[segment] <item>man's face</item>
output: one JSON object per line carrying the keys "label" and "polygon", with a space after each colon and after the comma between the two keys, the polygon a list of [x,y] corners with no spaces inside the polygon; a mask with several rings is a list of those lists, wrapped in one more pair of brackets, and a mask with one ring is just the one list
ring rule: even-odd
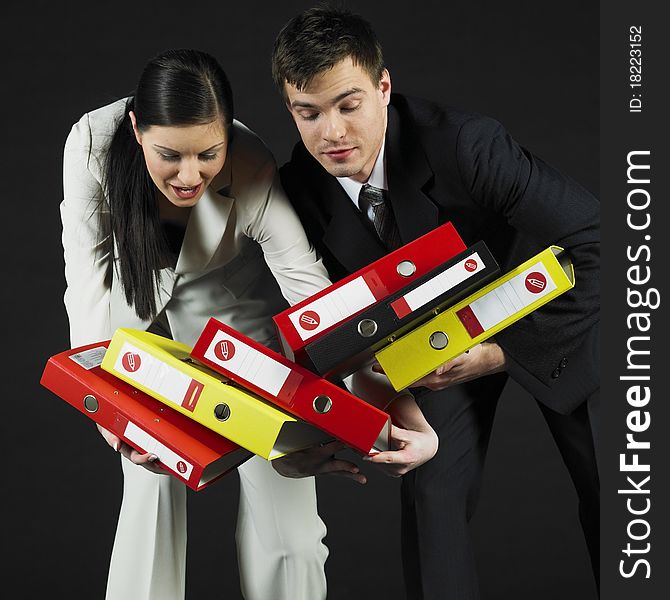
{"label": "man's face", "polygon": [[318,75],[300,92],[293,85],[285,84],[287,106],[292,115],[304,144],[309,152],[331,175],[339,177],[351,177],[360,182],[367,181],[380,151],[385,133],[391,86],[389,73],[385,69],[379,83],[373,83],[368,73],[361,67],[353,64],[350,57],[336,64],[333,68]]}

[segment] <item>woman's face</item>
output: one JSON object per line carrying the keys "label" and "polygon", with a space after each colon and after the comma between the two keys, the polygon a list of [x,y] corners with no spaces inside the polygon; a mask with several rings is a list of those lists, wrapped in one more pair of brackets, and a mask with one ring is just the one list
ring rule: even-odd
{"label": "woman's face", "polygon": [[225,125],[221,119],[203,125],[173,126],[151,126],[143,131],[137,129],[135,115],[131,112],[131,119],[136,138],[142,149],[150,176],[156,186],[171,203],[179,207],[191,207],[197,203],[207,187],[224,166],[227,150],[227,137]]}

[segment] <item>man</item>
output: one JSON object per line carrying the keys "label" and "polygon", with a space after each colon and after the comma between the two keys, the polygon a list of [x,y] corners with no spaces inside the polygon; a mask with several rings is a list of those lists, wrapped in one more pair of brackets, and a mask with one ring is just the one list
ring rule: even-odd
{"label": "man", "polygon": [[[567,249],[574,263],[577,282],[575,288],[464,355],[451,361],[417,383],[418,403],[431,426],[439,433],[439,450],[432,460],[404,475],[402,487],[402,540],[404,572],[408,597],[464,600],[479,598],[468,525],[476,504],[496,403],[509,375],[535,396],[574,481],[580,500],[580,516],[597,579],[599,486],[594,447],[595,422],[599,390],[597,352],[599,241],[599,204],[593,196],[518,145],[497,121],[391,93],[391,77],[384,65],[381,48],[368,22],[343,10],[313,8],[292,19],[279,34],[273,50],[273,75],[302,138],[281,173],[282,183],[334,282],[449,220],[468,245],[483,239],[505,272],[553,243]],[[295,466],[307,473],[316,464]],[[389,452],[383,460],[396,461]]]}

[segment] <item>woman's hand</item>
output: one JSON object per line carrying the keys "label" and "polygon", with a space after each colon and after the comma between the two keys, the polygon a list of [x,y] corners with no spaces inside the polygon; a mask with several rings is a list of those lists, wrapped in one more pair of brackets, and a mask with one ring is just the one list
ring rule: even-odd
{"label": "woman's hand", "polygon": [[96,425],[101,435],[109,445],[116,451],[120,453],[133,463],[141,466],[154,473],[164,475],[168,474],[165,470],[154,464],[158,457],[150,453],[142,454],[123,442],[119,437],[97,424]]}

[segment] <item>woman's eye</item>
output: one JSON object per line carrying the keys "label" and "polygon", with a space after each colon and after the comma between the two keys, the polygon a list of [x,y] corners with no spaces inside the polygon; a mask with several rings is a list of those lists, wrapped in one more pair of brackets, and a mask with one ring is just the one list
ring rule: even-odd
{"label": "woman's eye", "polygon": [[160,157],[164,160],[173,162],[178,160],[180,155],[172,154],[159,153]]}
{"label": "woman's eye", "polygon": [[204,161],[211,161],[216,159],[217,155],[216,153],[205,153],[207,154],[202,154],[200,155],[200,159]]}

